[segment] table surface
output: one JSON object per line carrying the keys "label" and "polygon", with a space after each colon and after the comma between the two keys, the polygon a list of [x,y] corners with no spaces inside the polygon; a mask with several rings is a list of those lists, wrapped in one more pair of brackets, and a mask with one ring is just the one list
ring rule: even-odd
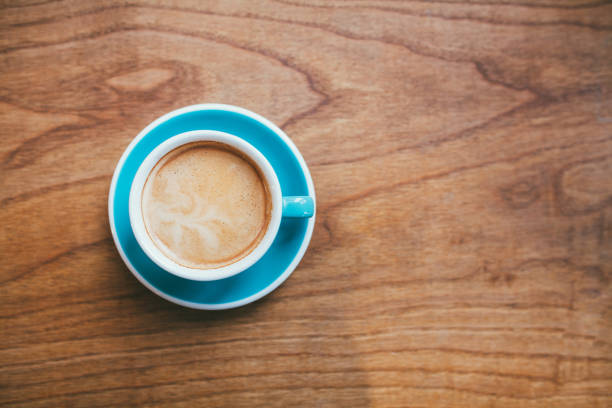
{"label": "table surface", "polygon": [[[503,407],[611,407],[612,401],[612,4],[595,0],[411,1],[192,1],[165,3],[62,0],[58,1],[3,1],[0,11],[0,255],[0,404],[12,407],[192,406]],[[200,102],[220,102],[246,107],[276,122],[292,138],[309,164],[317,191],[318,212],[311,246],[294,274],[278,290],[254,304],[231,311],[213,312],[189,310],[160,299],[137,282],[121,261],[108,230],[107,200],[111,175],[120,156],[133,137],[153,119],[176,108]]]}

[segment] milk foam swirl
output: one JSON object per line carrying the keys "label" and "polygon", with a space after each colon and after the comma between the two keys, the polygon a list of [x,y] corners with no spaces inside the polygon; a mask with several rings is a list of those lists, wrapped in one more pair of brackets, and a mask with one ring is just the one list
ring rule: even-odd
{"label": "milk foam swirl", "polygon": [[247,255],[257,246],[264,234],[270,219],[271,205],[268,189],[255,165],[229,146],[211,142],[196,142],[179,147],[166,155],[155,165],[144,186],[142,198],[143,217],[147,231],[155,244],[169,258],[184,266],[203,269],[221,267],[237,261]]}

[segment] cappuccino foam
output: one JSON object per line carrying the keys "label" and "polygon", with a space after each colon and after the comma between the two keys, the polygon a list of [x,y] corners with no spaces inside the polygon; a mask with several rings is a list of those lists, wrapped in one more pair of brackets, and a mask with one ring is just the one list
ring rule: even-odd
{"label": "cappuccino foam", "polygon": [[271,201],[268,188],[260,171],[254,163],[230,146],[214,142],[196,142],[180,146],[167,154],[156,164],[146,180],[142,197],[143,218],[147,232],[157,247],[169,258],[177,263],[191,268],[204,269],[218,268],[234,263],[248,255],[259,243],[265,234],[271,216]]}

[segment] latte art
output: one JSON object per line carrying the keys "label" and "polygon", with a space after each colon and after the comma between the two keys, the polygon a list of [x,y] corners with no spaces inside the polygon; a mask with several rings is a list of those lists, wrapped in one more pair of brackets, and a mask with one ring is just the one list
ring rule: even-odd
{"label": "latte art", "polygon": [[202,269],[217,268],[236,262],[250,253],[262,239],[269,222],[271,207],[268,189],[257,167],[241,154],[227,145],[211,142],[195,142],[180,147],[166,154],[153,168],[144,186],[142,198],[143,217],[147,232],[155,244],[167,257],[184,266]]}

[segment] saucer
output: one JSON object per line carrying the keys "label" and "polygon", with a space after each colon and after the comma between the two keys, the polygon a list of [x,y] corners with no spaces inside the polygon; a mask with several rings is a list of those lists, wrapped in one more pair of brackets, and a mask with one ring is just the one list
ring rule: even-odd
{"label": "saucer", "polygon": [[274,290],[289,277],[304,255],[311,239],[316,218],[284,218],[274,241],[270,248],[260,260],[248,269],[229,278],[213,281],[193,281],[176,276],[163,270],[147,257],[137,242],[130,224],[128,203],[132,181],[141,162],[156,146],[172,136],[192,130],[207,129],[230,133],[243,139],[255,147],[266,157],[278,176],[283,196],[294,196],[307,195],[315,198],[314,187],[310,173],[303,158],[295,145],[281,129],[266,119],[245,109],[229,105],[213,104],[202,104],[185,107],[169,113],[157,119],[139,133],[126,149],[118,163],[114,173],[109,192],[109,215],[110,227],[117,250],[128,268],[141,283],[159,296],[172,302],[190,308],[211,310],[230,309],[248,304],[261,298]]}

